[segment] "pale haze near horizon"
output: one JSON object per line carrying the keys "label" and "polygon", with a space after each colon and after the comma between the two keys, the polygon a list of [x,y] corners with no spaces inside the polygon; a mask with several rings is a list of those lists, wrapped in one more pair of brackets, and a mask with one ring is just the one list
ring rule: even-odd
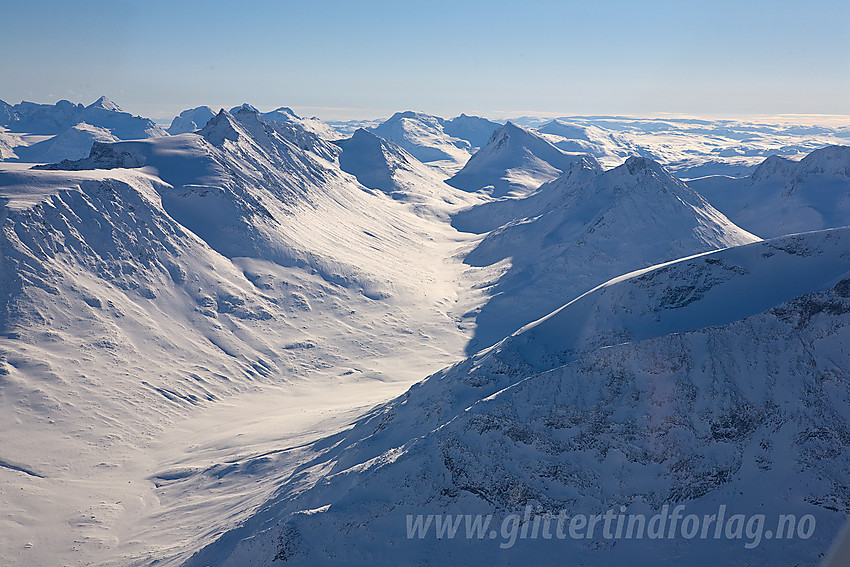
{"label": "pale haze near horizon", "polygon": [[446,117],[464,113],[499,118],[524,115],[649,115],[736,116],[805,114],[850,116],[850,3],[845,0],[714,2],[651,1],[551,2],[427,2],[248,2],[237,5],[226,2],[65,2],[44,0],[28,2],[1,2],[3,21],[0,99],[12,104],[25,100],[51,103],[64,99],[88,104],[104,94],[128,111],[164,122],[186,108],[202,105],[228,108],[246,101],[264,110],[287,105],[300,114],[334,120],[382,117],[409,108]]}

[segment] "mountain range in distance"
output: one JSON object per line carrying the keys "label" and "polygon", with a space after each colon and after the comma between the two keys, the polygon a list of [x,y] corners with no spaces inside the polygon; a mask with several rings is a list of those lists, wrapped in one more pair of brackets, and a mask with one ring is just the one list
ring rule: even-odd
{"label": "mountain range in distance", "polygon": [[[498,122],[463,114],[451,120],[407,110],[379,123],[336,124],[300,117],[286,106],[264,113],[249,104],[218,110],[203,106],[183,111],[166,129],[103,98],[92,104],[0,104],[0,493],[6,513],[0,527],[0,557],[6,565],[350,565],[542,562],[569,555],[579,564],[819,564],[850,511],[850,360],[847,356],[850,322],[850,129],[719,120],[582,117]],[[809,538],[763,540],[752,550],[738,540],[523,540],[506,550],[498,539],[407,537],[407,516],[460,514],[603,513],[610,508],[650,514],[679,504],[701,517],[725,505],[739,514],[811,516],[817,527]]]}

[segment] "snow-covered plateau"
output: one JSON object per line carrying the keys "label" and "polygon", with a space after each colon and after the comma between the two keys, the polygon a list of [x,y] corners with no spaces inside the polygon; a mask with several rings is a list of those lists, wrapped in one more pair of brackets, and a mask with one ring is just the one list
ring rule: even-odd
{"label": "snow-covered plateau", "polygon": [[[246,103],[228,110],[201,106],[181,112],[166,130],[102,97],[93,104],[0,104],[0,565],[207,566],[348,565],[819,565],[850,512],[850,127],[720,120],[583,117],[497,121],[463,114],[451,120],[408,110],[381,122],[324,123],[283,106],[265,113]],[[671,537],[626,537],[616,518],[663,513]],[[719,512],[729,515],[716,537],[688,536],[689,526]],[[777,517],[794,515],[790,537],[778,537]],[[490,518],[487,528],[468,536],[468,519]],[[577,517],[600,524],[568,536]]]}

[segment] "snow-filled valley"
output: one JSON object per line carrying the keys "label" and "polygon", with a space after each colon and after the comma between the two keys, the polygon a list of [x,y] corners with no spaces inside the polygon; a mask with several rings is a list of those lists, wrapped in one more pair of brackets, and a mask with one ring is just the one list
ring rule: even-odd
{"label": "snow-filled valley", "polygon": [[[546,564],[568,555],[574,565],[819,565],[850,507],[850,126],[585,116],[496,122],[466,114],[450,119],[405,110],[380,123],[335,124],[298,116],[286,106],[265,113],[247,104],[227,110],[201,106],[184,111],[165,128],[101,98],[93,104],[0,104],[0,563],[6,565],[347,565]],[[484,539],[411,537],[407,516],[469,514],[595,514],[611,509],[650,514],[680,504],[701,517],[724,505],[742,514],[811,516],[818,527],[810,538],[765,540],[751,549],[736,539],[523,539],[506,548],[498,528]]]}

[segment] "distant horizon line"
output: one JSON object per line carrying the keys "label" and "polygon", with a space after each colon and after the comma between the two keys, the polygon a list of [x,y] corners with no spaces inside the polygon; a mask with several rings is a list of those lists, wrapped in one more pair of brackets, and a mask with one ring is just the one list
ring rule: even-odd
{"label": "distant horizon line", "polygon": [[[264,110],[251,104],[261,112],[269,112],[282,108],[289,108],[302,118],[315,118],[327,123],[383,122],[400,112],[416,112],[445,119],[455,118],[463,114],[483,118],[502,123],[515,120],[575,119],[598,120],[676,120],[737,121],[761,123],[765,121],[769,123],[783,122],[791,124],[833,126],[850,126],[850,114],[830,113],[799,113],[795,112],[779,113],[722,113],[664,112],[660,111],[643,113],[565,113],[561,111],[515,110],[463,111],[453,116],[408,108],[392,111],[377,111],[373,109],[330,106],[280,105]],[[169,116],[168,111],[162,110],[152,113],[139,113],[126,109],[120,103],[116,103],[122,111],[151,120],[158,125],[170,125],[173,119],[186,110],[206,106],[216,113],[221,109],[229,110],[241,106],[246,102],[229,105],[205,105],[189,106]],[[40,102],[32,100],[22,100],[18,103],[11,103],[4,99],[0,100],[11,106],[26,102],[37,104],[54,105],[63,100],[88,106],[98,101],[103,97],[115,102],[109,95],[101,95],[89,103],[56,97],[55,102]],[[361,112],[361,116],[344,118],[323,118],[319,115],[324,111],[334,111]]]}

